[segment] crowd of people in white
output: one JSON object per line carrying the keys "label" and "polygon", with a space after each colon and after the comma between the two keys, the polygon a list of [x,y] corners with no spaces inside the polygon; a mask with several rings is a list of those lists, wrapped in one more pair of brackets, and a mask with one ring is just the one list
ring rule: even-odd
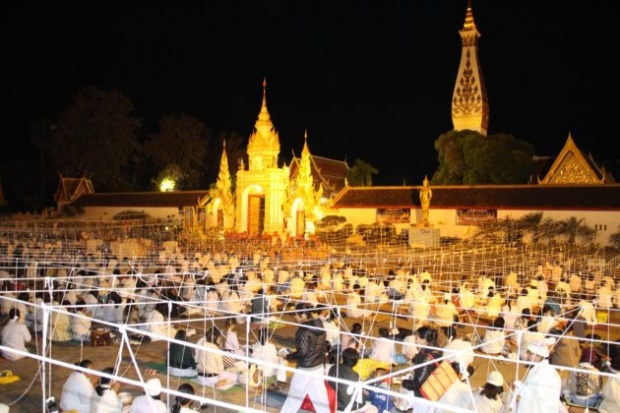
{"label": "crowd of people in white", "polygon": [[[2,357],[14,361],[28,356],[30,343],[45,332],[52,342],[73,341],[92,342],[94,330],[104,330],[108,341],[119,342],[126,331],[131,344],[173,340],[167,354],[168,374],[191,378],[194,385],[226,389],[238,384],[254,388],[287,381],[287,372],[293,372],[287,397],[281,411],[295,412],[308,405],[317,412],[338,411],[447,411],[424,401],[419,388],[435,367],[428,361],[447,357],[460,377],[438,402],[476,411],[558,412],[571,404],[596,408],[602,412],[620,411],[620,341],[603,341],[597,333],[597,324],[610,325],[611,314],[620,308],[620,282],[611,275],[588,268],[566,270],[559,261],[538,263],[523,271],[508,267],[505,273],[486,272],[458,279],[436,280],[426,268],[397,265],[382,276],[343,257],[297,265],[258,247],[241,252],[228,249],[182,252],[177,242],[151,246],[149,253],[141,257],[119,256],[103,249],[69,248],[61,242],[5,240],[0,246],[0,314],[4,319],[2,330]],[[61,408],[81,412],[123,411],[123,403],[114,379],[77,370],[70,377],[61,396]],[[503,377],[498,370],[489,370],[486,385],[473,390],[468,381],[476,353],[501,363],[520,362],[529,370],[523,379]],[[168,411],[161,399],[161,383],[151,379],[143,386],[146,399],[135,397],[131,412]],[[276,349],[274,325],[296,328],[295,349]],[[236,331],[240,325],[252,332],[252,341],[241,345]],[[172,408],[188,412],[189,399],[178,396]],[[189,339],[198,332],[188,321],[202,320],[204,327],[195,343]],[[381,392],[400,380],[400,397]],[[80,360],[81,369],[95,369],[90,361]],[[194,394],[191,384],[178,391]],[[323,377],[333,377],[326,388]],[[103,372],[113,376],[114,368]]]}

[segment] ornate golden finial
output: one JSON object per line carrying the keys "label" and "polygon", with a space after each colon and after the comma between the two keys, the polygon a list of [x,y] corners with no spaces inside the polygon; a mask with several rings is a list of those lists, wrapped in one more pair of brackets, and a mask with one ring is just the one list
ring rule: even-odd
{"label": "ornate golden finial", "polygon": [[471,0],[468,0],[467,5],[466,16],[463,28],[463,30],[476,30],[476,26],[475,23],[473,13],[471,2]]}
{"label": "ornate golden finial", "polygon": [[266,90],[267,84],[266,77],[264,77],[262,85],[263,87],[263,106],[266,106]]}

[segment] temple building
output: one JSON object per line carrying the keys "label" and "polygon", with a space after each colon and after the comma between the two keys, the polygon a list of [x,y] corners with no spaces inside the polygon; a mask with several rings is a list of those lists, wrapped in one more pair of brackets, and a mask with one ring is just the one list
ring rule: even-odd
{"label": "temple building", "polygon": [[[532,183],[520,185],[489,185],[425,186],[353,187],[347,185],[346,177],[349,168],[346,162],[318,156],[311,153],[307,130],[303,138],[303,150],[287,164],[280,161],[280,139],[267,107],[267,83],[264,79],[260,110],[247,146],[247,165],[240,159],[235,171],[231,171],[224,143],[217,180],[211,189],[196,191],[121,193],[95,193],[89,180],[62,178],[55,198],[59,210],[69,205],[76,205],[88,219],[111,219],[118,214],[138,210],[152,218],[180,220],[184,230],[200,234],[219,233],[237,233],[251,236],[274,235],[299,237],[314,234],[318,222],[327,215],[342,217],[355,228],[361,225],[388,224],[403,232],[414,226],[422,232],[432,230],[444,237],[465,238],[473,234],[476,226],[486,221],[508,218],[517,219],[530,213],[543,213],[545,217],[559,220],[576,217],[597,231],[596,239],[601,245],[608,244],[609,236],[620,227],[620,187],[611,174],[578,148],[570,132],[564,146],[555,158],[548,158]],[[489,125],[489,107],[480,65],[477,45],[480,34],[476,27],[470,2],[468,2],[463,28],[459,31],[462,41],[462,52],[451,107],[454,130],[472,130],[486,136]],[[420,194],[425,187],[433,195],[426,206],[421,205]],[[542,166],[544,158],[538,157],[535,161]]]}
{"label": "temple building", "polygon": [[241,159],[236,172],[236,186],[233,194],[232,184],[226,152],[223,151],[218,179],[207,207],[207,228],[220,228],[225,231],[231,231],[248,234],[252,236],[264,234],[283,234],[299,236],[314,232],[315,223],[326,214],[329,198],[342,189],[349,168],[345,161],[341,162],[326,158],[314,157],[309,150],[307,130],[304,137],[304,143],[300,158],[294,157],[289,165],[279,165],[280,146],[279,135],[271,119],[267,105],[266,80],[263,80],[262,105],[247,147],[248,166]]}

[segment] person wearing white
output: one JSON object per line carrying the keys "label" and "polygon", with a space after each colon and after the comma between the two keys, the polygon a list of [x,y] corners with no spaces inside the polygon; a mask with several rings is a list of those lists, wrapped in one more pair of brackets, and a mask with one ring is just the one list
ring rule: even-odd
{"label": "person wearing white", "polygon": [[73,340],[78,341],[85,342],[90,340],[90,337],[92,321],[90,317],[92,317],[92,313],[86,309],[86,304],[83,299],[79,299],[76,303],[78,307],[75,315],[72,316],[70,322],[70,326]]}
{"label": "person wearing white", "polygon": [[225,329],[226,335],[223,349],[231,351],[238,355],[245,355],[245,350],[240,346],[238,337],[237,333],[235,329],[237,324],[235,317],[230,317],[225,320]]}
{"label": "person wearing white", "polygon": [[603,281],[601,284],[600,288],[596,291],[597,299],[596,298],[597,307],[607,310],[613,306],[612,300],[613,296],[613,292],[611,288]]}
{"label": "person wearing white", "polygon": [[[64,411],[74,410],[78,413],[90,413],[90,407],[94,392],[94,384],[97,378],[89,373],[84,373],[80,371],[74,371],[69,375],[64,384],[60,398],[60,408]],[[93,364],[88,360],[83,360],[76,365],[83,368],[93,369]]]}
{"label": "person wearing white", "polygon": [[465,376],[467,375],[466,368],[473,363],[475,355],[471,341],[462,339],[461,337],[456,337],[444,347],[444,354],[450,362],[458,362],[461,374]]}
{"label": "person wearing white", "polygon": [[504,403],[501,395],[503,391],[503,375],[498,371],[494,370],[489,373],[486,384],[477,392],[473,396],[473,405],[476,412],[481,413],[502,413],[504,410]]}
{"label": "person wearing white", "polygon": [[130,413],[167,413],[167,405],[160,399],[161,395],[161,382],[159,378],[151,378],[145,384],[145,394],[135,397],[132,403]]}
{"label": "person wearing white", "polygon": [[512,298],[507,298],[505,303],[502,308],[500,315],[505,321],[505,328],[508,332],[512,332],[515,328],[515,321],[521,317],[521,311],[516,304],[516,300]]}
{"label": "person wearing white", "polygon": [[346,310],[347,316],[353,318],[357,319],[369,317],[370,315],[369,311],[365,309],[359,307],[361,304],[360,289],[355,290],[347,295],[346,304]]}
{"label": "person wearing white", "polygon": [[555,368],[548,363],[549,351],[548,344],[544,339],[530,343],[527,348],[528,356],[528,361],[536,363],[526,375],[523,382],[515,381],[515,395],[516,413],[527,413],[556,412],[560,412],[561,378]]}
{"label": "person wearing white", "polygon": [[389,337],[390,332],[388,328],[384,327],[378,329],[379,339],[374,340],[369,358],[378,361],[387,363],[391,365],[395,362],[396,350],[395,343],[396,342]]}
{"label": "person wearing white", "polygon": [[475,305],[475,296],[469,287],[469,283],[465,282],[459,290],[459,302],[461,309],[465,310],[472,309]]}
{"label": "person wearing white", "polygon": [[[90,413],[122,413],[123,406],[122,401],[118,396],[120,388],[120,382],[113,381],[111,378],[102,376],[99,383],[95,388],[91,402],[90,409]],[[104,373],[112,375],[114,374],[114,367],[108,367],[103,370]]]}
{"label": "person wearing white", "polygon": [[146,330],[155,335],[151,336],[151,342],[159,341],[166,338],[174,338],[176,334],[176,329],[166,322],[166,316],[168,307],[166,303],[158,303],[152,310],[147,313],[145,322]]}
{"label": "person wearing white", "polygon": [[[198,376],[195,381],[205,386],[214,387],[220,381],[226,381],[229,383],[234,383],[238,380],[236,371],[229,371],[225,369],[224,360],[222,354],[214,352],[221,350],[222,337],[216,327],[206,332],[204,336],[199,339],[197,343],[198,349],[196,349],[195,358],[197,365]],[[242,362],[238,362],[234,365],[239,366]]]}
{"label": "person wearing white", "polygon": [[67,341],[71,340],[72,336],[70,326],[71,319],[70,314],[68,310],[69,303],[65,301],[62,306],[55,302],[53,304],[58,306],[56,311],[51,312],[52,325],[51,336],[52,341]]}
{"label": "person wearing white", "polygon": [[2,330],[2,335],[1,337],[2,345],[8,348],[10,348],[2,351],[2,356],[9,360],[18,360],[23,358],[26,356],[15,353],[9,349],[11,349],[27,352],[26,343],[30,342],[32,338],[30,332],[24,323],[19,322],[20,312],[17,308],[12,308],[9,312],[9,320]]}
{"label": "person wearing white", "polygon": [[596,310],[592,302],[588,299],[586,294],[582,294],[578,306],[580,309],[580,313],[586,321],[587,325],[592,328],[598,324],[598,320],[596,314]]}
{"label": "person wearing white", "polygon": [[[413,300],[410,304],[409,310],[412,315],[413,323],[413,330],[415,331],[420,327],[428,324],[428,318],[430,314],[430,303],[421,295]],[[425,288],[424,284],[422,287]]]}
{"label": "person wearing white", "polygon": [[[278,364],[280,359],[279,359],[275,345],[268,340],[269,332],[268,328],[262,328],[259,332],[259,341],[252,345],[251,350],[252,349],[251,358],[258,361]],[[274,376],[277,372],[275,367],[261,364],[259,364],[259,369],[262,370],[264,378]]]}
{"label": "person wearing white", "polygon": [[482,345],[480,349],[484,353],[492,355],[497,355],[501,354],[505,344],[506,344],[504,328],[504,319],[498,316],[493,322],[492,326],[490,326],[486,329],[485,334],[482,341]]}

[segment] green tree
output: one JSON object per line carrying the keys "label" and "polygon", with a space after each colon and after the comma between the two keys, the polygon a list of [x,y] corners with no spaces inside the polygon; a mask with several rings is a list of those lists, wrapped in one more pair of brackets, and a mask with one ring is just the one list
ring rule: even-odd
{"label": "green tree", "polygon": [[104,91],[95,87],[87,87],[77,93],[70,104],[60,115],[49,136],[42,132],[32,138],[35,145],[44,152],[43,156],[50,161],[53,168],[64,175],[76,177],[89,176],[97,189],[108,190],[125,190],[131,187],[127,174],[128,164],[131,157],[138,149],[137,133],[141,125],[141,120],[134,116],[134,106],[126,96],[117,91]]}
{"label": "green tree", "polygon": [[159,123],[160,131],[149,136],[144,146],[146,155],[150,160],[155,170],[159,173],[172,165],[176,165],[180,170],[183,177],[183,186],[187,189],[196,189],[202,185],[203,171],[210,134],[205,124],[196,117],[185,114],[174,114],[170,113],[163,116]]}
{"label": "green tree", "polygon": [[548,220],[543,218],[543,212],[537,212],[535,213],[530,213],[523,216],[518,220],[518,227],[525,233],[531,234],[532,242],[538,242],[540,235],[541,229],[548,226],[547,224]]}
{"label": "green tree", "polygon": [[470,185],[491,184],[523,184],[528,182],[533,168],[534,147],[525,141],[516,140],[512,135],[502,134],[485,136],[475,131],[464,130],[462,131],[451,131],[440,136],[434,144],[438,154],[439,167],[432,179],[432,183],[436,185],[453,185],[466,184]]}
{"label": "green tree", "polygon": [[377,174],[380,172],[370,164],[358,158],[355,162],[353,167],[350,168],[347,174],[347,178],[349,186],[372,186],[372,176]]}

